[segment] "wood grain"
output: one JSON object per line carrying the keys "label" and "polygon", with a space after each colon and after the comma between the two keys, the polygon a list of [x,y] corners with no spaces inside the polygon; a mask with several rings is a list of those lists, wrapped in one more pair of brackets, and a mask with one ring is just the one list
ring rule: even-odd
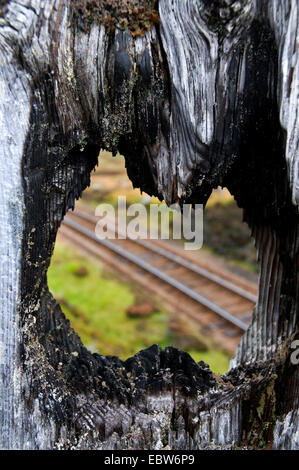
{"label": "wood grain", "polygon": [[[109,32],[96,14],[86,29],[83,18],[74,21],[71,3],[65,0],[17,0],[0,3],[0,156],[1,258],[0,271],[2,315],[0,320],[1,380],[0,448],[50,449],[139,449],[260,448],[298,448],[298,368],[290,363],[291,343],[298,335],[298,139],[298,6],[296,0],[158,1],[160,24],[133,38],[130,31],[117,28]],[[134,185],[169,202],[206,202],[213,188],[226,185],[243,209],[245,219],[252,229],[259,254],[259,297],[251,327],[243,338],[227,375],[218,378],[202,363],[197,364],[185,353],[169,347],[163,351],[156,345],[125,361],[90,353],[85,349],[48,291],[46,276],[58,228],[66,212],[89,184],[100,148],[125,154],[128,174]]]}

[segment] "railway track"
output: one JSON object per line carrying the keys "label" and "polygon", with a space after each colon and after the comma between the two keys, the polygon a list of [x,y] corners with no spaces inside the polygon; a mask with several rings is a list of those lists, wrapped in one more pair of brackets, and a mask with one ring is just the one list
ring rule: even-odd
{"label": "railway track", "polygon": [[[249,325],[254,304],[256,303],[255,287],[248,283],[232,281],[229,274],[209,269],[190,259],[190,254],[186,256],[178,253],[179,250],[160,240],[131,239],[129,233],[126,239],[111,239],[99,240],[95,233],[95,226],[100,219],[87,212],[77,209],[73,212],[69,212],[65,218],[60,230],[60,234],[71,243],[82,250],[100,259],[119,272],[137,282],[152,293],[161,297],[169,308],[187,319],[189,323],[203,335],[209,336],[211,342],[215,342],[230,353],[234,352],[241,336]],[[116,231],[120,237],[124,236],[124,228],[116,227]],[[115,227],[108,225],[108,231],[112,231]]]}

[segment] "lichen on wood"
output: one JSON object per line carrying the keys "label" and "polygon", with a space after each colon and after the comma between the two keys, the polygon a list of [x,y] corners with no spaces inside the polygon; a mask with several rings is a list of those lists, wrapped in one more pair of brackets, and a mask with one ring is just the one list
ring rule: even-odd
{"label": "lichen on wood", "polygon": [[157,1],[149,0],[144,0],[140,1],[134,0],[73,0],[72,5],[75,23],[84,30],[89,30],[93,22],[104,25],[108,33],[115,31],[115,27],[121,30],[130,30],[133,37],[139,36],[143,37],[145,32],[150,30],[154,24],[159,24],[159,18],[157,8]]}

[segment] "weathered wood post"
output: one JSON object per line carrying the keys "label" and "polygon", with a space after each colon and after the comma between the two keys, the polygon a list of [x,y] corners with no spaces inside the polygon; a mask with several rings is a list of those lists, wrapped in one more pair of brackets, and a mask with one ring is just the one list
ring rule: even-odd
{"label": "weathered wood post", "polygon": [[[0,448],[144,449],[257,448],[298,448],[298,365],[291,361],[292,347],[298,335],[298,284],[297,269],[298,235],[298,3],[294,0],[167,0],[153,1],[83,0],[0,0],[0,164],[1,252],[0,262],[1,310],[0,326],[1,380]],[[227,375],[220,377],[213,375],[207,366],[195,363],[188,354],[170,347],[163,351],[155,345],[125,362],[91,353],[84,348],[47,288],[47,271],[58,227],[64,215],[89,183],[89,176],[101,148],[124,154],[129,176],[136,186],[167,201],[206,202],[214,186],[226,185],[243,209],[256,241],[260,273],[258,301],[251,326],[243,338]]]}

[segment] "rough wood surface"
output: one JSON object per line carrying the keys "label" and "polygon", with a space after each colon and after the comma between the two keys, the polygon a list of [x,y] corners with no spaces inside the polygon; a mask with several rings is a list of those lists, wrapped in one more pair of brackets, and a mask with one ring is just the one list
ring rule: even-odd
{"label": "rough wood surface", "polygon": [[[220,0],[162,0],[158,1],[159,25],[154,20],[148,29],[143,19],[138,27],[125,28],[95,11],[87,20],[66,0],[13,0],[0,2],[0,159],[1,255],[0,272],[2,313],[0,318],[1,382],[0,447],[5,448],[45,449],[50,448],[95,449],[160,448],[187,449],[210,448],[298,448],[298,367],[290,362],[291,343],[298,335],[298,214],[298,6],[296,0]],[[259,297],[251,327],[243,338],[227,375],[218,378],[202,363],[197,364],[185,353],[170,347],[163,351],[156,345],[126,361],[90,353],[83,346],[47,289],[46,275],[58,227],[64,215],[89,183],[90,174],[101,148],[125,154],[128,174],[134,185],[167,201],[206,202],[214,186],[226,185],[243,209],[245,219],[252,228],[258,250],[260,271]],[[121,19],[132,20],[129,1]],[[138,2],[146,8],[143,13],[147,19],[149,2]]]}

